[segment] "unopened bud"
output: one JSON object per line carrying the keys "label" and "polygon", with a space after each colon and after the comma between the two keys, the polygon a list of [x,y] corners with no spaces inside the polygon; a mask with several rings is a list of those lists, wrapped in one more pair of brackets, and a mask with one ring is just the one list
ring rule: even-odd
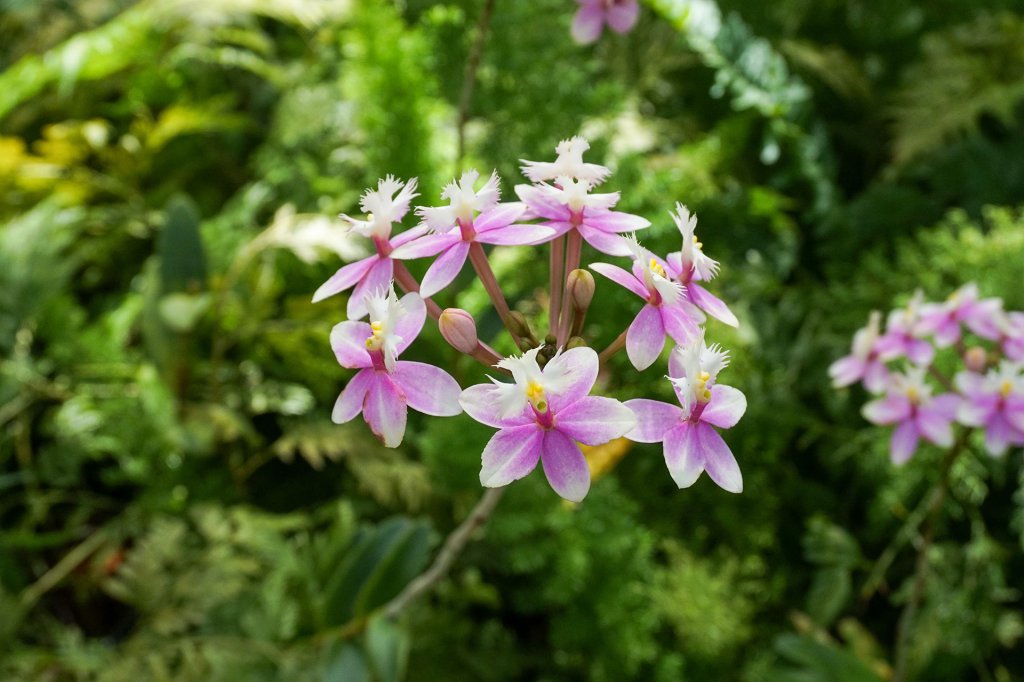
{"label": "unopened bud", "polygon": [[525,352],[531,350],[536,347],[536,344],[526,338],[520,338],[518,342],[518,346],[521,351]]}
{"label": "unopened bud", "polygon": [[964,361],[968,370],[974,372],[982,372],[986,368],[987,360],[986,351],[982,348],[978,346],[972,346],[965,351],[964,356]]}
{"label": "unopened bud", "polygon": [[567,280],[567,289],[574,308],[576,311],[585,311],[591,303],[595,292],[595,281],[591,273],[585,270],[579,269],[575,269],[569,273]]}
{"label": "unopened bud", "polygon": [[516,336],[530,339],[534,338],[529,324],[523,314],[517,311],[511,311],[508,316],[509,328]]}
{"label": "unopened bud", "polygon": [[545,345],[550,346],[554,346],[556,343],[556,338],[554,334],[549,334],[545,336],[544,341]]}
{"label": "unopened bud", "polygon": [[466,354],[472,354],[478,348],[478,337],[475,322],[472,316],[464,310],[456,308],[448,308],[442,311],[438,321],[439,330],[444,339],[457,350]]}
{"label": "unopened bud", "polygon": [[571,337],[567,343],[567,349],[569,349],[588,346],[586,342],[583,338],[578,336],[573,336],[575,337]]}

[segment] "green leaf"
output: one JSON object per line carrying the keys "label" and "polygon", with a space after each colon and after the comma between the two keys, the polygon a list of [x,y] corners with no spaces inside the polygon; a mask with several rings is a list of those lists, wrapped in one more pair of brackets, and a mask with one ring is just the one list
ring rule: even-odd
{"label": "green leaf", "polygon": [[407,633],[397,626],[389,619],[382,616],[372,618],[367,628],[364,639],[364,646],[376,679],[380,682],[397,682],[405,677],[410,645]]}
{"label": "green leaf", "polygon": [[186,196],[177,196],[168,203],[166,221],[157,243],[157,253],[160,259],[160,269],[162,293],[180,292],[184,291],[191,292],[204,288],[206,284],[206,272],[205,255],[199,228],[199,215],[194,203]]}

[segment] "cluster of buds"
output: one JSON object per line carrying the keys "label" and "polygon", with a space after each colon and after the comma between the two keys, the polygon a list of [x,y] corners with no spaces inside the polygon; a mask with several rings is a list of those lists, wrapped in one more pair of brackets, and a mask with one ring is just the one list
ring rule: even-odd
{"label": "cluster of buds", "polygon": [[[394,236],[393,227],[409,213],[417,181],[401,182],[389,176],[361,197],[365,219],[340,216],[352,232],[372,240],[374,255],[343,267],[314,294],[314,302],[352,288],[347,307],[349,319],[335,326],[330,339],[340,365],[359,370],[340,393],[332,418],[339,424],[361,415],[384,445],[395,448],[403,439],[408,408],[439,417],[465,413],[497,431],[482,452],[481,484],[490,487],[503,486],[530,473],[540,463],[553,490],[568,500],[581,501],[590,488],[590,472],[579,444],[595,446],[623,437],[640,442],[662,442],[669,471],[680,488],[692,485],[704,470],[723,489],[740,493],[743,480],[736,459],[715,428],[733,427],[747,408],[741,391],[717,383],[718,373],[728,365],[728,354],[716,345],[707,346],[703,325],[708,315],[735,327],[738,321],[726,305],[703,286],[717,274],[719,264],[705,255],[695,234],[696,218],[680,203],[671,215],[682,236],[681,249],[662,258],[641,246],[634,233],[651,225],[642,217],[614,210],[620,194],[591,191],[611,174],[608,167],[582,161],[589,144],[579,136],[559,143],[555,162],[523,161],[523,172],[532,183],[514,187],[520,201],[500,202],[500,178],[493,172],[481,185],[479,172],[470,170],[444,188],[441,206],[415,208],[421,224]],[[501,247],[549,247],[548,331],[540,337],[520,312],[510,308],[488,260],[485,244]],[[629,270],[607,263],[594,263],[589,268],[642,298],[643,306],[631,324],[599,355],[584,338],[584,322],[595,298],[596,280],[581,264],[584,241],[600,253],[632,260]],[[636,370],[646,369],[661,357],[667,338],[674,342],[667,373],[681,406],[643,399],[625,401],[590,395],[602,364],[623,348]],[[479,337],[473,315],[459,308],[441,309],[432,299],[458,277],[468,259],[520,354],[504,358]],[[478,384],[463,390],[443,368],[397,359],[419,334],[428,315],[437,321],[440,333],[451,347],[512,380]],[[405,266],[406,259],[434,258],[419,282]],[[399,300],[395,286],[407,292]]]}
{"label": "cluster of buds", "polygon": [[[953,444],[953,423],[983,430],[985,446],[990,455],[1002,456],[1011,445],[1024,445],[1024,312],[1005,311],[1001,298],[980,298],[978,286],[972,283],[962,286],[941,303],[924,302],[920,290],[904,308],[890,312],[883,333],[880,313],[873,312],[866,327],[855,333],[850,354],[833,363],[829,371],[836,388],[861,382],[870,393],[880,396],[864,405],[862,412],[867,420],[877,425],[895,425],[890,448],[892,461],[900,465],[912,456],[922,440],[947,448]],[[938,367],[935,360],[940,353],[955,353],[958,357],[942,359],[961,364],[951,381]]]}

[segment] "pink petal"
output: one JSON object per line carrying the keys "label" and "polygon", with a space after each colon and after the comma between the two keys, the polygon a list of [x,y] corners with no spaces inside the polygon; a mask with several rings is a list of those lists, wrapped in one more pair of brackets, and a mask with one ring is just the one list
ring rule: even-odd
{"label": "pink petal", "polygon": [[482,467],[480,473],[480,483],[486,487],[498,487],[506,485],[527,475],[535,468],[541,453],[541,448],[544,432],[535,424],[500,429],[488,442],[482,454]]}
{"label": "pink petal", "polygon": [[986,448],[991,455],[998,457],[1003,456],[1011,443],[1015,440],[1014,435],[1014,431],[1008,421],[1000,414],[996,412],[985,425],[985,442]]}
{"label": "pink petal", "polygon": [[339,269],[336,273],[317,289],[312,300],[315,303],[350,288],[360,281],[379,259],[378,255],[374,255],[346,265]]}
{"label": "pink petal", "polygon": [[462,240],[461,233],[457,229],[441,234],[431,234],[410,242],[392,252],[391,257],[395,259],[404,260],[434,256],[449,247]]}
{"label": "pink petal", "polygon": [[630,409],[617,400],[604,397],[584,397],[562,409],[556,415],[557,428],[575,440],[590,446],[601,445],[624,435],[637,427],[637,418]]}
{"label": "pink petal", "polygon": [[599,369],[599,357],[593,349],[586,347],[578,347],[559,353],[547,363],[542,373],[548,382],[547,388],[549,408],[556,413],[588,395],[596,380]]}
{"label": "pink petal", "polygon": [[345,423],[351,420],[362,411],[365,397],[374,378],[375,371],[371,369],[362,369],[345,386],[334,406],[332,413],[332,421],[337,424]]}
{"label": "pink petal", "polygon": [[594,248],[599,251],[606,254],[616,256],[629,256],[631,253],[625,239],[617,234],[604,232],[586,225],[582,224],[577,229],[582,237]]}
{"label": "pink petal", "polygon": [[646,286],[632,274],[617,266],[605,263],[592,263],[589,268],[627,289],[638,296],[646,300],[648,296],[648,292]]}
{"label": "pink petal", "polygon": [[493,384],[478,384],[463,390],[458,399],[459,403],[465,412],[475,420],[485,425],[497,428],[506,428],[523,425],[535,421],[528,407],[521,415],[509,418],[501,416],[501,402],[499,389]]}
{"label": "pink petal", "polygon": [[590,44],[596,41],[602,32],[604,13],[600,6],[595,4],[583,4],[577,12],[572,22],[571,33],[573,40],[582,45]]}
{"label": "pink petal", "polygon": [[854,384],[862,378],[865,372],[866,366],[866,362],[860,358],[851,355],[839,359],[830,366],[828,371],[834,388],[840,388]]}
{"label": "pink petal", "polygon": [[665,435],[664,444],[664,456],[671,476],[679,488],[686,488],[693,485],[704,469],[704,452],[698,445],[694,425],[689,422],[685,422],[667,431]]}
{"label": "pink petal", "polygon": [[893,432],[890,445],[892,462],[897,465],[902,465],[913,455],[918,446],[918,441],[919,437],[917,429],[913,421],[908,420],[900,424]]}
{"label": "pink petal", "polygon": [[425,225],[421,225],[405,231],[392,238],[390,241],[392,248],[397,249],[404,245],[429,233],[430,231],[429,227]]}
{"label": "pink petal", "polygon": [[700,332],[698,321],[691,317],[681,306],[669,304],[663,304],[658,307],[662,320],[662,324],[667,334],[679,345],[687,345],[693,342],[698,336]]}
{"label": "pink petal", "polygon": [[478,242],[496,245],[537,245],[552,240],[557,234],[554,229],[541,225],[522,225],[514,224],[504,227],[496,228],[486,232],[478,233],[476,238]]}
{"label": "pink petal", "polygon": [[946,393],[934,397],[926,409],[940,415],[948,421],[952,421],[956,419],[956,415],[962,400],[960,396],[953,393]]}
{"label": "pink petal", "polygon": [[889,373],[886,365],[876,360],[872,360],[868,362],[864,377],[864,385],[868,391],[875,392],[882,392],[888,382]]}
{"label": "pink petal", "polygon": [[436,416],[453,416],[463,412],[458,402],[461,390],[455,379],[442,369],[424,363],[405,361],[396,362],[392,378],[405,394],[408,405],[421,413]]}
{"label": "pink petal", "polygon": [[705,470],[713,481],[720,487],[728,492],[741,493],[743,488],[742,474],[733,453],[717,431],[701,421],[692,428],[695,447],[702,451],[702,457]]}
{"label": "pink petal", "polygon": [[895,395],[871,401],[864,405],[862,409],[862,415],[869,421],[878,425],[892,424],[909,418],[911,411],[911,404],[905,396]]}
{"label": "pink petal", "polygon": [[371,366],[372,362],[365,345],[366,340],[371,334],[371,329],[369,323],[356,321],[345,321],[336,325],[331,331],[330,340],[332,348],[340,365],[350,369],[359,369]]}
{"label": "pink petal", "polygon": [[666,260],[666,270],[671,279],[679,280],[682,274],[682,267],[681,252],[672,252],[667,255]]}
{"label": "pink petal", "polygon": [[542,187],[521,184],[515,186],[515,191],[521,200],[534,215],[554,221],[570,221],[571,213],[568,207],[562,204]]}
{"label": "pink petal", "polygon": [[953,434],[951,426],[951,419],[943,415],[941,408],[937,409],[929,405],[919,408],[915,421],[918,432],[927,440],[942,447],[950,447],[953,442]]}
{"label": "pink petal", "polygon": [[365,399],[363,412],[364,418],[373,432],[383,443],[386,447],[394,448],[401,444],[404,436],[407,415],[406,398],[404,394],[387,373],[380,371],[375,371]]}
{"label": "pink petal", "polygon": [[636,0],[620,0],[617,2],[613,2],[607,11],[607,22],[613,31],[621,34],[626,32],[633,28],[636,23],[639,13],[639,7]]}
{"label": "pink petal", "polygon": [[738,327],[738,320],[726,304],[698,284],[692,282],[687,286],[687,290],[690,300],[708,314],[726,324],[733,327]]}
{"label": "pink petal", "polygon": [[630,233],[650,226],[651,222],[640,216],[622,212],[596,209],[588,209],[585,214],[583,224],[597,230],[608,233]]}
{"label": "pink petal", "polygon": [[365,296],[376,292],[387,290],[393,276],[393,262],[391,258],[380,258],[357,285],[347,304],[347,314],[350,319],[357,320],[367,315],[368,311],[365,302]]}
{"label": "pink petal", "polygon": [[422,297],[417,293],[411,292],[404,295],[399,301],[403,311],[395,323],[394,333],[402,338],[396,345],[396,355],[405,351],[419,335],[425,322],[426,314],[426,307]]}
{"label": "pink petal", "polygon": [[931,363],[934,358],[935,352],[935,348],[928,341],[917,339],[907,341],[907,356],[914,364],[921,365],[927,365]]}
{"label": "pink petal", "polygon": [[590,489],[590,474],[586,459],[576,443],[568,436],[557,429],[553,429],[544,432],[541,454],[541,459],[544,472],[551,487],[563,498],[573,502],[581,502]]}
{"label": "pink petal", "polygon": [[626,345],[627,355],[635,368],[642,371],[653,364],[660,354],[665,343],[665,333],[660,312],[657,308],[651,305],[645,305],[627,330]]}
{"label": "pink petal", "polygon": [[683,413],[678,406],[659,401],[644,399],[634,399],[624,402],[625,406],[632,410],[637,419],[637,425],[633,430],[626,434],[627,438],[636,442],[650,443],[663,442],[669,429],[679,426]]}
{"label": "pink petal", "polygon": [[747,401],[744,394],[736,388],[725,385],[714,385],[711,389],[711,399],[700,416],[700,420],[722,428],[732,428],[744,414],[747,406]]}
{"label": "pink petal", "polygon": [[428,269],[421,283],[420,293],[426,297],[432,296],[446,287],[458,276],[464,265],[469,252],[470,243],[461,240],[450,247],[435,260]]}
{"label": "pink petal", "polygon": [[476,217],[473,222],[474,228],[478,234],[484,232],[508,226],[518,220],[526,212],[526,206],[519,202],[508,202],[499,204]]}

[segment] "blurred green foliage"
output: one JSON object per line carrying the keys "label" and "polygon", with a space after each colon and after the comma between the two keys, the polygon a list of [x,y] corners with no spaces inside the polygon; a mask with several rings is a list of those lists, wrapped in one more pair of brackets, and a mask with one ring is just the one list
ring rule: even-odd
{"label": "blurred green foliage", "polygon": [[[862,394],[830,389],[825,371],[873,309],[888,310],[919,287],[936,299],[968,280],[1024,309],[1024,18],[1015,2],[649,0],[634,32],[581,49],[570,42],[571,0],[497,0],[465,131],[467,159],[456,159],[456,112],[483,2],[410,0],[0,1],[0,678],[11,679],[627,680],[872,681],[890,676],[895,625],[915,568],[911,536],[896,544],[888,566],[877,564],[937,477],[940,452],[927,448],[902,470],[888,464],[885,435],[861,422]],[[327,334],[344,313],[344,299],[310,305],[311,291],[361,246],[340,236],[331,215],[353,211],[361,189],[386,173],[420,178],[424,202],[431,203],[457,167],[498,168],[510,196],[519,158],[548,158],[557,140],[579,132],[591,137],[594,158],[611,164],[623,207],[653,220],[644,242],[655,251],[673,250],[677,236],[666,213],[678,199],[698,212],[705,249],[724,264],[716,288],[743,320],[741,329],[710,332],[733,352],[730,381],[749,395],[749,413],[728,438],[747,479],[743,496],[728,496],[704,480],[684,492],[673,488],[657,446],[636,446],[577,508],[565,506],[535,476],[510,488],[479,542],[471,544],[437,592],[391,622],[378,611],[418,573],[480,494],[476,473],[488,430],[467,419],[412,418],[404,447],[385,451],[360,423],[333,426],[329,410],[346,376],[331,356]],[[1001,461],[970,453],[953,470],[910,655],[914,680],[1008,680],[1024,677],[1024,614],[1019,576],[1024,565],[1024,470],[1019,449]],[[494,265],[516,307],[541,318],[545,260],[523,250],[495,254]],[[636,311],[626,292],[600,285],[601,308],[588,318],[588,334],[599,345],[613,339]],[[638,376],[619,358],[605,383],[617,397],[670,397],[655,369]],[[418,359],[447,364],[464,385],[481,376],[428,329],[411,351]],[[466,272],[440,301],[483,312],[484,292]],[[479,320],[484,336],[498,334],[494,315]]]}

